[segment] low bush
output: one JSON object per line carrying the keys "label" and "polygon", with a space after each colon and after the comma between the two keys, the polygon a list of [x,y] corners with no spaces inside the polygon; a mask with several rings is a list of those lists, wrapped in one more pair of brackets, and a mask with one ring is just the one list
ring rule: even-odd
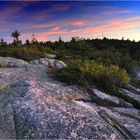
{"label": "low bush", "polygon": [[8,47],[4,47],[6,48],[2,47],[0,49],[0,56],[7,57],[12,57],[25,60],[28,61],[36,59],[39,59],[41,57],[45,57],[43,56],[47,53],[50,53],[50,50],[49,49],[44,47],[45,48],[37,47],[24,47],[20,46],[18,47],[10,46]]}
{"label": "low bush", "polygon": [[83,87],[88,87],[94,85],[103,89],[110,92],[116,92],[119,87],[127,86],[130,80],[128,75],[126,71],[119,68],[119,66],[115,65],[105,66],[94,61],[89,60],[81,61],[79,60],[75,62],[70,66],[69,67],[58,70],[55,75],[57,79],[63,82],[65,82],[69,84],[74,84],[79,85]]}
{"label": "low bush", "polygon": [[126,71],[121,69],[120,68],[119,66],[115,65],[111,65],[108,67],[104,67],[104,71],[102,75],[100,77],[99,82],[99,86],[102,86],[100,87],[110,92],[117,92],[117,89],[120,87],[124,87],[128,85],[130,80],[130,79]]}

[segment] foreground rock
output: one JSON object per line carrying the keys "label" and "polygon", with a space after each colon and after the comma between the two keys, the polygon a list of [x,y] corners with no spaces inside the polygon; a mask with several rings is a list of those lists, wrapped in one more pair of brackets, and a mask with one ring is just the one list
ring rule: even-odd
{"label": "foreground rock", "polygon": [[[124,100],[122,101],[126,104],[120,104],[121,99],[120,98],[108,95],[97,90],[96,89],[93,91],[94,99],[100,99],[100,103],[98,102],[91,102],[91,98],[85,91],[74,86],[67,86],[54,80],[49,77],[48,72],[48,66],[43,63],[47,63],[45,58],[40,60],[32,61],[30,64],[24,61],[11,58],[4,58],[0,57],[0,66],[1,64],[0,73],[0,138],[7,139],[17,138],[24,139],[69,139],[73,138],[104,139],[140,139],[140,111],[134,108],[132,104],[127,102]],[[107,101],[111,101],[105,105],[102,101]],[[110,102],[114,102],[113,106]],[[58,61],[53,58],[54,61]]]}

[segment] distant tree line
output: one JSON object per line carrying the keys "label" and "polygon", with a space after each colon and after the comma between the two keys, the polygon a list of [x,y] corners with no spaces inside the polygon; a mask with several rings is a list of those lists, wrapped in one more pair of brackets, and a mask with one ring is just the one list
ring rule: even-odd
{"label": "distant tree line", "polygon": [[[140,64],[140,41],[137,42],[133,40],[134,41],[132,41],[128,39],[126,40],[125,41],[123,37],[121,40],[117,39],[109,39],[104,37],[103,39],[86,39],[82,38],[74,37],[69,41],[63,41],[61,37],[59,37],[59,40],[55,41],[50,41],[38,42],[33,33],[32,37],[33,36],[30,42],[27,38],[24,44],[19,38],[22,34],[17,30],[16,30],[10,34],[13,39],[13,42],[8,44],[2,38],[0,41],[0,55],[3,56],[10,56],[24,59],[29,60],[36,58],[35,56],[41,57],[45,56],[45,53],[54,53],[58,56],[57,57],[65,61],[71,61],[76,59],[85,60],[94,60],[107,66],[111,64],[118,65],[123,69],[127,70],[130,74],[132,72],[133,66],[133,65],[138,64]],[[30,51],[30,55],[26,56]],[[34,50],[32,49],[34,46]],[[2,49],[5,48],[7,49]]]}

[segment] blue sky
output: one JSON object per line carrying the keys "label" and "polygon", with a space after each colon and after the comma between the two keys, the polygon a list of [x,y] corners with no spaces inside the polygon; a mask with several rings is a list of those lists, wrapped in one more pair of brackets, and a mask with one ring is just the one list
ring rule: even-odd
{"label": "blue sky", "polygon": [[120,38],[124,37],[126,39],[128,38],[132,40],[140,40],[140,1],[66,1],[51,1],[53,2],[45,1],[21,1],[4,2],[0,1],[0,38],[4,38],[8,42],[12,41],[10,34],[16,29],[20,31],[22,35],[21,38],[23,41],[27,39],[31,39],[33,34],[35,34],[36,38],[40,41],[53,40],[57,40],[61,36],[65,40],[69,40],[71,37],[76,36],[87,38],[101,38],[104,36],[111,38]]}

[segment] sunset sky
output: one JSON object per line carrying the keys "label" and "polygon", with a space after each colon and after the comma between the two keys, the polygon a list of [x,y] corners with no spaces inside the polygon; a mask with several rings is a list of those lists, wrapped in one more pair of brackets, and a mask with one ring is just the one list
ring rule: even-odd
{"label": "sunset sky", "polygon": [[59,1],[55,2],[41,1],[43,2],[35,1],[28,1],[24,2],[0,2],[0,38],[4,38],[8,42],[13,41],[10,35],[15,29],[19,30],[22,34],[21,38],[22,40],[31,39],[33,33],[34,33],[38,41],[57,40],[61,36],[63,40],[69,40],[73,36],[77,36],[87,38],[100,38],[104,37],[115,38],[120,38],[124,37],[126,39],[131,39],[131,40],[135,39],[136,41],[140,40],[140,1],[123,1],[125,2],[119,1],[97,1],[91,1],[87,2],[83,1],[82,2],[78,1],[64,2]]}

